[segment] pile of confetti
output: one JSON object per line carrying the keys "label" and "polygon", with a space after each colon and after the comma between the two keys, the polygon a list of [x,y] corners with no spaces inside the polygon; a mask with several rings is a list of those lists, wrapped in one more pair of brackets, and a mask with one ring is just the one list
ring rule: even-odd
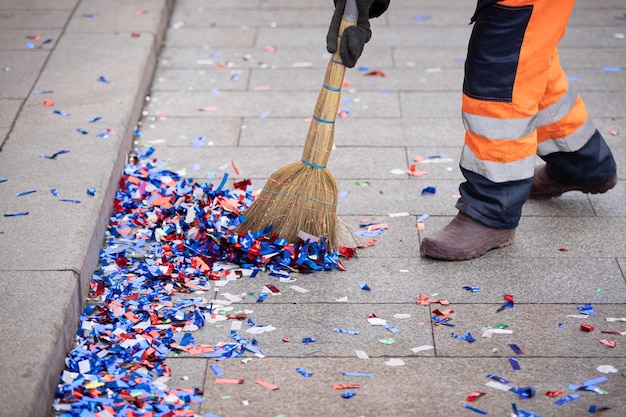
{"label": "pile of confetti", "polygon": [[[190,406],[203,400],[199,389],[173,389],[166,386],[171,374],[164,358],[172,351],[201,350],[205,357],[232,358],[247,353],[262,355],[254,340],[248,340],[231,331],[232,340],[215,346],[195,345],[191,332],[202,327],[206,319],[214,315],[213,306],[202,297],[182,298],[181,294],[199,294],[210,290],[210,280],[226,280],[253,277],[260,271],[282,278],[288,278],[291,272],[308,272],[343,268],[339,259],[340,252],[353,254],[355,250],[327,251],[324,240],[293,245],[265,230],[239,235],[233,231],[245,218],[243,214],[253,201],[251,181],[236,182],[232,191],[225,188],[226,174],[219,185],[199,183],[162,168],[158,160],[147,160],[153,151],[149,149],[126,167],[114,203],[114,212],[108,228],[106,243],[100,254],[100,264],[92,279],[86,307],[80,319],[76,347],[68,354],[54,404],[55,414],[63,416],[165,416],[196,415]],[[226,319],[243,319],[236,315],[227,315]]]}

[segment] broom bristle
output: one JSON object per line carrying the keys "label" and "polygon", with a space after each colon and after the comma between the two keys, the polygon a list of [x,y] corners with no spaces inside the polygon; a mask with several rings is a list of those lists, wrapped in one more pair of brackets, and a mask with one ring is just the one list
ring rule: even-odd
{"label": "broom bristle", "polygon": [[292,243],[297,243],[299,231],[321,238],[327,238],[329,248],[337,246],[337,218],[336,213],[337,207],[338,191],[336,182],[328,169],[315,168],[298,161],[283,167],[273,173],[255,201],[246,213],[246,222],[239,226],[239,231],[255,231],[271,226],[278,235]]}

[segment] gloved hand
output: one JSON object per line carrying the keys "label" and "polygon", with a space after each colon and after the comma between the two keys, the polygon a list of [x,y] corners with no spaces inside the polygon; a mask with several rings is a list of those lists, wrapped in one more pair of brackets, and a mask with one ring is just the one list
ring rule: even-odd
{"label": "gloved hand", "polygon": [[[365,44],[371,39],[371,33],[369,19],[377,17],[383,14],[388,7],[390,0],[356,0],[358,15],[356,26],[351,26],[345,29],[342,35],[339,53],[345,66],[349,68],[354,67],[358,59],[361,55]],[[327,36],[327,48],[328,52],[333,53],[337,52],[337,45],[338,33],[347,0],[335,0],[335,11],[332,18]]]}

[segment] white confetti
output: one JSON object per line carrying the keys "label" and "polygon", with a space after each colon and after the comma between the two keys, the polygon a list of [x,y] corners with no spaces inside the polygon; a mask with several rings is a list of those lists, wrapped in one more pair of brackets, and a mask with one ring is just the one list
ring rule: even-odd
{"label": "white confetti", "polygon": [[423,351],[435,349],[434,346],[430,345],[424,345],[420,346],[412,348],[411,349],[412,352],[417,353]]}
{"label": "white confetti", "polygon": [[358,358],[363,359],[369,359],[369,357],[366,352],[365,352],[361,350],[355,350],[355,353]]}
{"label": "white confetti", "polygon": [[405,363],[402,359],[392,358],[385,362],[386,365],[394,367],[399,366],[404,366],[405,364]]}
{"label": "white confetti", "polygon": [[611,365],[601,365],[596,368],[596,370],[602,373],[616,373],[618,372],[617,368]]}

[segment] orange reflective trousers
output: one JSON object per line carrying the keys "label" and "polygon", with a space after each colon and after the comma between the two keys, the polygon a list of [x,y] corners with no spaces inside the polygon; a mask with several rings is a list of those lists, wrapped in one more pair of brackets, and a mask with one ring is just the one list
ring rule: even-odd
{"label": "orange reflective trousers", "polygon": [[560,65],[557,45],[564,34],[575,0],[503,0],[481,9],[477,15],[469,45],[465,69],[462,110],[466,134],[460,165],[466,181],[460,187],[461,197],[456,205],[458,209],[490,227],[501,228],[515,228],[519,222],[522,206],[527,199],[532,184],[536,155],[547,161],[548,176],[561,183],[595,185],[607,181],[616,171],[615,161],[606,143],[589,118],[583,101],[572,89]]}

